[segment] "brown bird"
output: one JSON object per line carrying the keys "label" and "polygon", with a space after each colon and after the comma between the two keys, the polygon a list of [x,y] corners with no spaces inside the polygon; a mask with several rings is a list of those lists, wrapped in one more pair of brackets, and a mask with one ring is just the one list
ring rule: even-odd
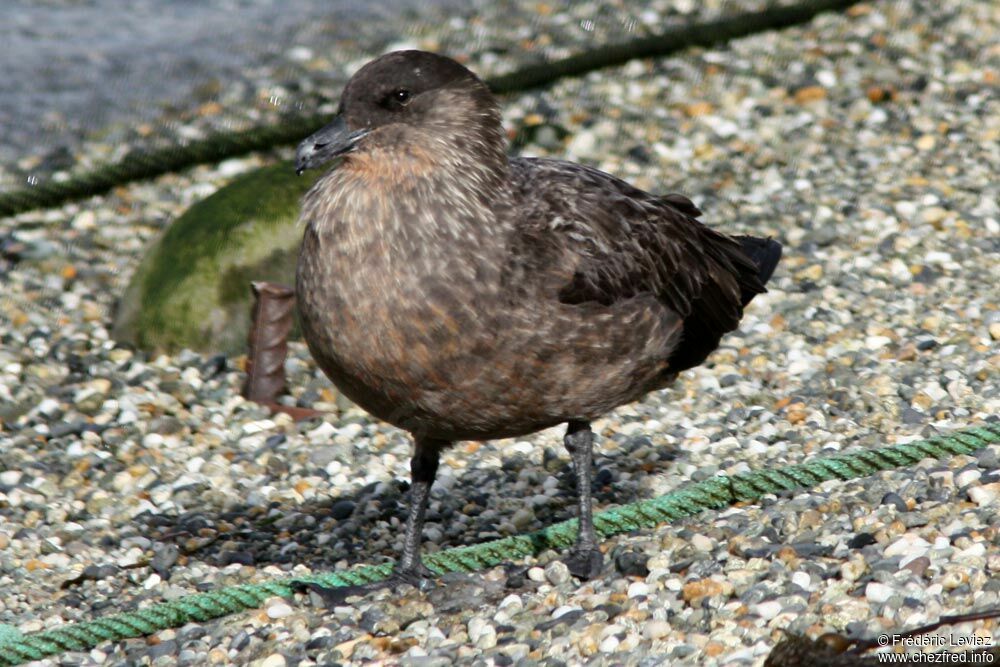
{"label": "brown bird", "polygon": [[649,194],[597,169],[552,159],[509,158],[497,100],[478,77],[452,59],[416,50],[387,54],[363,66],[344,88],[337,117],[297,147],[297,171],[341,159],[305,196],[300,217],[305,228],[295,288],[305,339],[317,363],[344,394],[373,415],[410,432],[414,438],[411,501],[396,577],[412,581],[428,576],[419,556],[424,515],[442,451],[456,441],[516,437],[566,422],[565,444],[573,456],[579,499],[579,535],[567,562],[573,574],[585,579],[600,572],[603,562],[593,529],[590,490],[593,434],[588,422],[611,410],[669,384],[679,372],[702,363],[724,334],[737,328],[746,304],[763,289],[781,255],[781,245],[769,239],[725,236],[696,221],[701,212],[685,196]]}

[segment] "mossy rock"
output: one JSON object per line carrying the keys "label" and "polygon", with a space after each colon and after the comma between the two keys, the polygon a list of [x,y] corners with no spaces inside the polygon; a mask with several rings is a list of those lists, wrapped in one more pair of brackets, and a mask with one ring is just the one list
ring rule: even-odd
{"label": "mossy rock", "polygon": [[303,231],[296,225],[300,199],[323,172],[319,171],[297,177],[291,164],[284,162],[247,173],[189,209],[173,223],[145,255],[117,309],[113,333],[117,340],[129,342],[140,348],[157,351],[173,351],[184,347],[204,352],[235,354],[245,351],[252,306],[250,281],[265,280],[293,286],[297,252]]}

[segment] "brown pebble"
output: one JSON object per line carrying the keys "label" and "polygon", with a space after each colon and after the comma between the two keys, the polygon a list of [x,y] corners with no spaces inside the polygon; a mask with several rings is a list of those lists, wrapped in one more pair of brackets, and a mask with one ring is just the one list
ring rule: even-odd
{"label": "brown pebble", "polygon": [[827,98],[827,90],[821,86],[814,85],[804,87],[797,90],[794,94],[795,101],[800,104],[806,104],[818,101]]}
{"label": "brown pebble", "polygon": [[925,556],[921,556],[910,561],[900,569],[908,570],[918,577],[922,576],[929,566],[930,564],[930,559]]}

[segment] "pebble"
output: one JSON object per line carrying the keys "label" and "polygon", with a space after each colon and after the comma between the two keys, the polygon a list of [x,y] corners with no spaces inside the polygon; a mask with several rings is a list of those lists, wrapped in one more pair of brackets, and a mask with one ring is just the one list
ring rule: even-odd
{"label": "pebble", "polygon": [[568,567],[559,559],[548,564],[544,569],[545,578],[554,585],[558,586],[567,582],[572,578]]}
{"label": "pebble", "polygon": [[282,654],[274,653],[266,657],[255,663],[256,667],[285,667],[287,663],[286,659]]}
{"label": "pebble", "polygon": [[546,574],[544,569],[539,567],[533,567],[528,570],[527,575],[530,580],[537,582],[543,582],[547,580]]}
{"label": "pebble", "polygon": [[647,622],[643,628],[643,635],[648,639],[657,640],[666,637],[670,634],[672,629],[670,624],[665,621],[659,620],[652,620]]}
{"label": "pebble", "polygon": [[633,598],[641,596],[646,596],[650,593],[650,588],[648,584],[639,580],[638,582],[633,582],[628,585],[627,594],[629,598]]}
{"label": "pebble", "polygon": [[923,555],[931,546],[931,544],[914,533],[907,533],[901,536],[884,550],[884,556],[888,558],[896,556],[904,556]]}
{"label": "pebble", "polygon": [[888,601],[894,593],[894,589],[888,585],[876,582],[869,582],[865,588],[865,596],[871,603],[882,604]]}
{"label": "pebble", "polygon": [[999,504],[997,499],[1000,499],[1000,482],[986,484],[979,486],[971,487],[968,491],[968,498],[982,508]]}
{"label": "pebble", "polygon": [[695,550],[702,552],[712,552],[715,546],[714,542],[709,538],[700,534],[695,534],[690,538],[691,544]]}
{"label": "pebble", "polygon": [[265,604],[265,608],[267,616],[272,619],[280,619],[291,615],[294,611],[291,606],[281,599],[278,599]]}
{"label": "pebble", "polygon": [[774,618],[783,611],[783,607],[780,601],[775,600],[771,600],[754,605],[753,609],[756,614],[766,621],[772,620]]}
{"label": "pebble", "polygon": [[810,575],[805,572],[800,571],[794,573],[791,578],[792,583],[807,591],[813,588]]}

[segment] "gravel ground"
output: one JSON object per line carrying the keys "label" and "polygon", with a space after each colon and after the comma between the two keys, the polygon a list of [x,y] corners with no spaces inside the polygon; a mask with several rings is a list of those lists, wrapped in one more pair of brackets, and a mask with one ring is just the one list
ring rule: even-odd
{"label": "gravel ground", "polygon": [[[995,419],[1000,413],[1000,247],[1000,50],[990,36],[1000,33],[1000,6],[993,2],[939,3],[930,0],[860,5],[848,14],[823,16],[806,27],[749,37],[720,49],[631,64],[505,99],[505,120],[528,154],[565,156],[609,170],[647,189],[686,192],[705,212],[705,220],[727,231],[775,235],[787,253],[767,294],[754,300],[740,332],[729,336],[707,366],[685,373],[675,386],[598,420],[597,499],[601,508],[667,492],[690,480],[915,439]],[[29,632],[222,585],[377,561],[393,556],[400,543],[410,448],[405,435],[343,404],[298,343],[289,354],[290,402],[331,411],[328,419],[294,423],[239,397],[243,359],[181,354],[153,357],[115,345],[108,337],[109,312],[147,242],[186,207],[269,156],[254,156],[120,188],[107,196],[0,221],[4,285],[0,317],[0,621]],[[609,566],[601,579],[580,583],[547,553],[518,581],[500,568],[423,593],[403,587],[324,612],[305,597],[271,600],[262,610],[60,657],[43,664],[404,664],[408,665],[759,664],[784,632],[866,635],[920,625],[944,615],[1000,607],[1000,445],[979,452],[712,513],[606,542]],[[524,440],[461,444],[445,456],[425,531],[429,551],[532,530],[572,516],[572,482],[559,430],[553,429]],[[697,4],[678,0],[642,7],[523,3],[484,11],[480,20],[426,21],[418,34],[399,33],[407,43],[465,54],[471,67],[486,75],[510,69],[528,49],[557,51],[682,19]],[[317,55],[284,84],[260,71],[234,89],[337,96],[335,86],[365,55],[344,69]],[[219,114],[193,114],[174,129],[181,137],[205,132],[247,96],[223,90]],[[76,164],[98,163],[140,139],[122,135],[112,143],[84,143]],[[996,620],[959,625],[954,633],[1000,641]]]}

